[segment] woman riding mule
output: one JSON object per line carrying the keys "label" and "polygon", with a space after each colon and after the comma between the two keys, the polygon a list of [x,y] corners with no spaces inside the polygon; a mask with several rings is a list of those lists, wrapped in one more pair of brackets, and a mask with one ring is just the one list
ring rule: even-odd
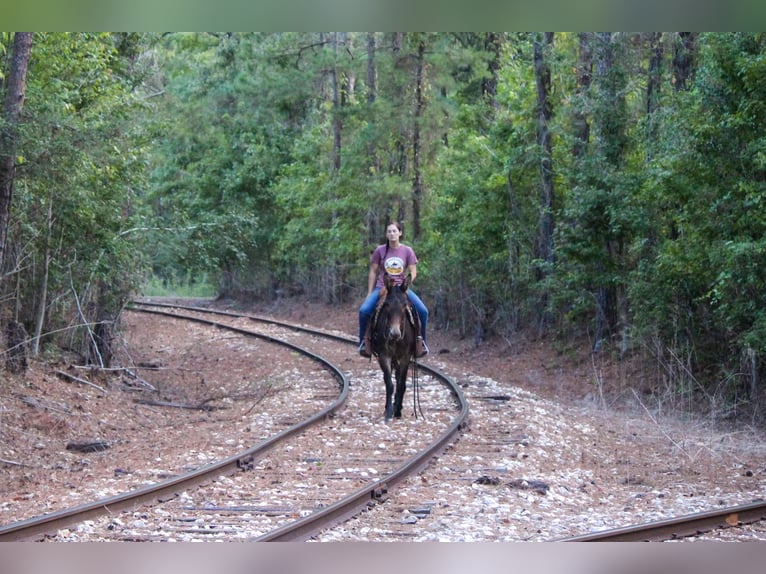
{"label": "woman riding mule", "polygon": [[[371,357],[372,353],[369,325],[371,317],[379,301],[381,289],[384,285],[384,276],[388,274],[394,285],[402,285],[409,273],[409,284],[413,283],[417,275],[417,256],[412,248],[399,242],[403,234],[401,224],[397,222],[391,222],[387,227],[386,232],[387,242],[377,247],[371,256],[368,280],[368,295],[359,310],[359,354],[364,357]],[[426,330],[429,312],[422,300],[410,288],[406,291],[410,302],[416,310],[420,325],[420,334],[417,338],[415,355],[418,359],[429,353],[426,343]]]}
{"label": "woman riding mule", "polygon": [[407,276],[401,285],[395,285],[391,276],[386,274],[384,278],[384,288],[381,292],[380,301],[375,311],[371,338],[372,352],[376,355],[383,374],[386,396],[384,416],[386,421],[402,417],[403,398],[406,390],[408,371],[414,354],[416,337],[418,332],[416,314],[407,296],[411,278]]}

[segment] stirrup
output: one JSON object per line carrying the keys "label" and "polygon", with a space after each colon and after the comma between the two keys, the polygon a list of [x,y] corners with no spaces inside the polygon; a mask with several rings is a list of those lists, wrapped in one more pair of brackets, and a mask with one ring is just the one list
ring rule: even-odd
{"label": "stirrup", "polygon": [[365,340],[363,340],[360,344],[358,349],[359,353],[362,357],[369,358],[371,357],[371,352],[369,348],[369,342]]}

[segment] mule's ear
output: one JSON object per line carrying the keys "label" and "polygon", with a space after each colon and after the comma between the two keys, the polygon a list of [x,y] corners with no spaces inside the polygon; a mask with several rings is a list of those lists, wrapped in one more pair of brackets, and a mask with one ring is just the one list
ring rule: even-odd
{"label": "mule's ear", "polygon": [[393,281],[391,277],[388,273],[384,273],[384,285],[389,291],[393,284]]}
{"label": "mule's ear", "polygon": [[405,293],[409,288],[410,286],[412,281],[412,277],[411,275],[407,275],[401,287],[401,288]]}

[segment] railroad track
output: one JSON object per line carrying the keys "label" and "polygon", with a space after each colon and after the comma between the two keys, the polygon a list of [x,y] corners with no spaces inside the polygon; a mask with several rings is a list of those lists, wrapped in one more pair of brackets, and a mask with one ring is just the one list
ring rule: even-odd
{"label": "railroad track", "polygon": [[641,541],[668,541],[694,537],[720,530],[734,530],[766,519],[766,501],[758,500],[750,504],[741,505],[692,514],[684,516],[642,524],[590,533],[564,539],[561,541],[578,542],[618,542]]}
{"label": "railroad track", "polygon": [[[248,423],[267,435],[256,444],[214,462],[158,482],[119,494],[0,527],[0,540],[27,540],[53,536],[65,540],[68,529],[85,529],[96,540],[140,540],[205,539],[306,540],[316,532],[386,500],[388,490],[423,467],[455,438],[467,420],[468,406],[458,386],[444,374],[420,364],[420,395],[427,414],[426,420],[412,418],[382,425],[382,378],[377,367],[357,360],[350,375],[334,363],[347,359],[355,341],[345,336],[278,322],[271,319],[199,308],[188,308],[145,302],[136,302],[126,314],[151,313],[160,321],[195,323],[198,337],[209,337],[211,331],[228,333],[228,344],[243,345],[242,341],[256,338],[271,358],[277,347],[288,353],[287,364],[300,365],[302,375],[293,377],[281,399],[301,406],[290,415],[281,411],[277,421],[266,421],[262,412]],[[295,419],[285,429],[285,419]]]}
{"label": "railroad track", "polygon": [[[415,531],[395,531],[408,499],[385,503],[389,489],[422,466],[456,437],[468,411],[459,389],[454,390],[426,365],[421,365],[422,400],[427,420],[416,419],[406,410],[404,420],[382,425],[382,381],[377,365],[360,360],[354,351],[356,341],[341,333],[321,331],[242,314],[145,302],[127,313],[128,318],[151,313],[157,320],[182,325],[197,339],[189,358],[197,357],[203,347],[212,356],[223,346],[235,346],[256,364],[261,356],[268,356],[273,375],[291,365],[282,391],[257,406],[261,412],[248,411],[228,424],[233,435],[222,442],[240,444],[242,436],[257,436],[250,448],[238,448],[211,463],[189,469],[182,463],[170,478],[120,494],[0,527],[0,540],[54,539],[125,540],[306,540],[348,517],[374,507],[393,514],[390,537],[414,535]],[[723,528],[732,535],[764,517],[764,503],[758,502],[643,524],[583,534],[556,540],[573,541],[679,540],[713,537]],[[491,436],[482,433],[482,453],[512,447],[521,457],[528,441],[524,421],[504,419]],[[483,417],[506,414],[505,398],[479,389],[471,395]],[[454,488],[484,473],[491,479],[503,468],[462,467],[459,457],[445,488]],[[278,400],[295,408],[272,417],[266,411]],[[308,431],[292,427],[315,417]],[[168,364],[150,372],[157,378]],[[409,462],[417,452],[424,455],[419,462]],[[241,429],[245,424],[253,429],[244,435]],[[216,451],[212,450],[205,456],[212,460]]]}

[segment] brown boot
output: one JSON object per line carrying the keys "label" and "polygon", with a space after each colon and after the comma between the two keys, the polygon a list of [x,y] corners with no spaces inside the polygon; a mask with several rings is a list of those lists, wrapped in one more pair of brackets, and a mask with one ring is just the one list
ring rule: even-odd
{"label": "brown boot", "polygon": [[422,336],[418,336],[416,340],[416,358],[420,358],[427,355],[430,352]]}
{"label": "brown boot", "polygon": [[364,335],[358,349],[359,353],[362,357],[369,358],[372,356],[371,343],[372,321],[368,321],[366,326]]}

